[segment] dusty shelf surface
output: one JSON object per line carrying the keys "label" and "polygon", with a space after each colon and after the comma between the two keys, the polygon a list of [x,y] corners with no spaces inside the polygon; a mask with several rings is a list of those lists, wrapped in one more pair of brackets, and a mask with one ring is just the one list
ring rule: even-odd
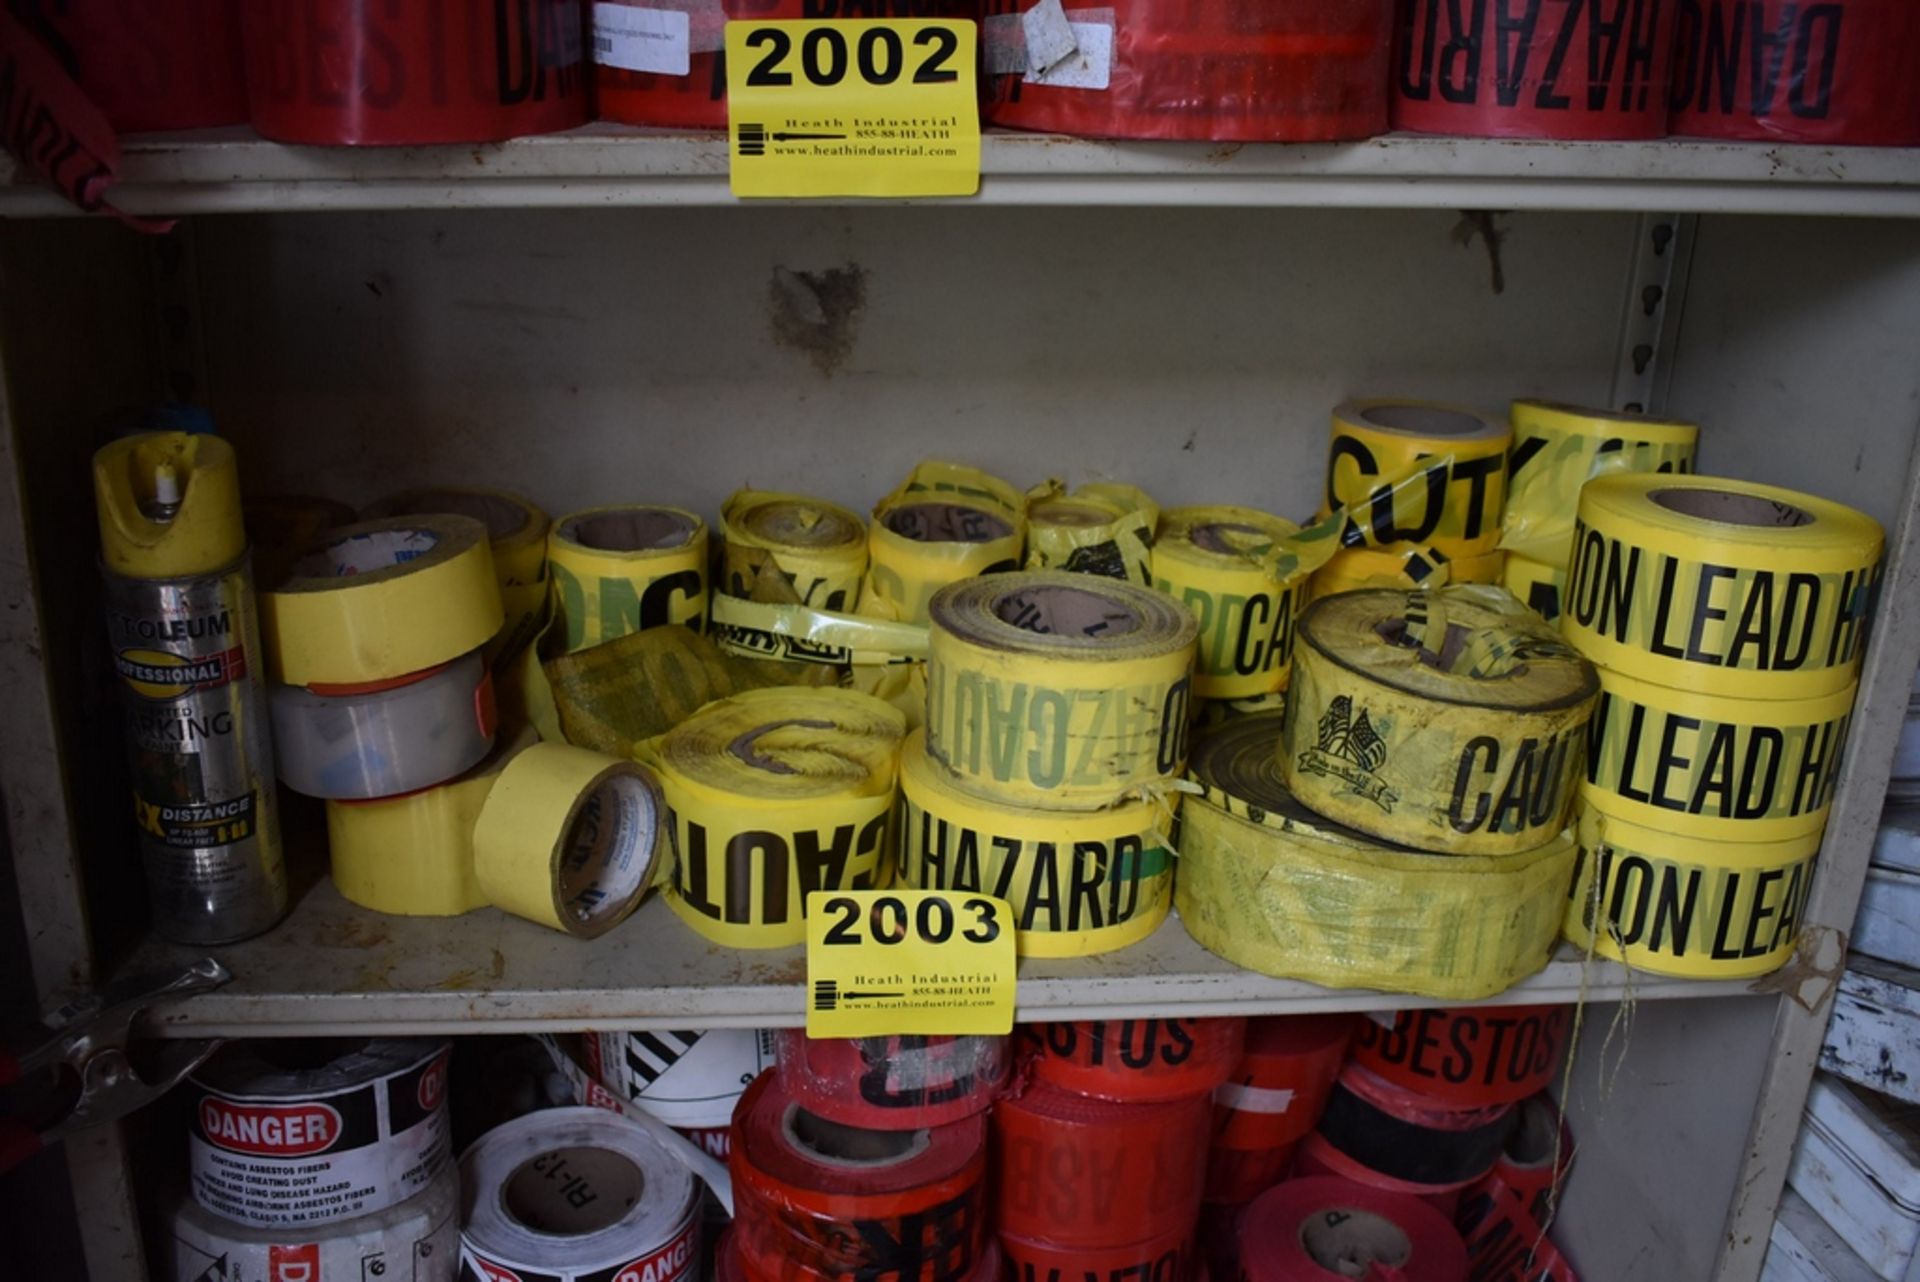
{"label": "dusty shelf surface", "polygon": [[[984,140],[981,193],[956,203],[1031,205],[1174,205],[1554,209],[1920,216],[1920,150],[1683,141],[1581,143],[1395,135],[1343,144],[1228,144],[1096,141],[992,131]],[[595,125],[571,132],[493,144],[349,149],[284,146],[262,140],[244,128],[133,136],[123,140],[122,180],[112,199],[129,212],[154,215],[289,210],[732,204],[725,137]],[[55,194],[0,158],[0,216],[44,216],[72,212]]]}
{"label": "dusty shelf surface", "polygon": [[[639,1027],[781,1026],[803,1023],[804,950],[741,951],[713,944],[693,934],[657,896],[599,941],[579,941],[487,908],[452,920],[381,916],[345,902],[324,879],[307,891],[285,923],[255,940],[208,951],[148,941],[126,962],[127,971],[187,961],[211,951],[237,976],[227,988],[159,1010],[159,1031],[172,1036],[343,1035],[376,1031],[443,1034]],[[1202,949],[1172,917],[1153,936],[1119,952],[1073,960],[1022,959],[1018,1017],[1029,1020],[1159,1014],[1205,1015],[1384,1009],[1438,1004],[1395,994],[1329,988],[1249,973]],[[1744,982],[1681,980],[1628,972],[1565,946],[1545,970],[1484,1005],[1604,1001],[1631,995],[1640,1000],[1733,995],[1749,989]]]}

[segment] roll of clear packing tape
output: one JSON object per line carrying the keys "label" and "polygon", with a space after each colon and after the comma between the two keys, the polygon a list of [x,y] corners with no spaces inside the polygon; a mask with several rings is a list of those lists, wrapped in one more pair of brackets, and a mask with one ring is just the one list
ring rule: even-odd
{"label": "roll of clear packing tape", "polygon": [[427,670],[483,647],[505,621],[485,527],[468,517],[427,516],[363,522],[329,531],[321,545],[295,559],[289,577],[260,594],[261,620],[272,679],[288,686],[349,685],[390,680]]}
{"label": "roll of clear packing tape", "polygon": [[919,463],[903,484],[876,506],[870,530],[868,586],[869,606],[909,622],[926,623],[931,598],[942,586],[980,574],[1018,568],[1024,544],[1025,497],[1005,481],[973,467],[935,461]]}
{"label": "roll of clear packing tape", "polygon": [[1154,584],[1194,612],[1199,628],[1193,685],[1196,696],[1211,699],[1250,699],[1285,689],[1290,674],[1294,619],[1304,604],[1305,579],[1276,580],[1260,555],[1281,539],[1299,532],[1294,523],[1253,509],[1220,505],[1170,509],[1163,514],[1152,555]]}
{"label": "roll of clear packing tape", "polygon": [[1059,480],[1049,480],[1029,491],[1027,507],[1027,543],[1023,569],[1055,569],[1129,580],[1147,586],[1153,586],[1151,559],[1160,512],[1157,504],[1140,488],[1118,482],[1089,482],[1069,492]]}
{"label": "roll of clear packing tape", "polygon": [[669,732],[639,746],[638,754],[657,771],[669,809],[677,858],[668,900],[675,913],[701,936],[732,947],[767,948],[800,944],[804,938],[804,895],[808,890],[855,889],[887,885],[893,862],[892,823],[904,714],[875,697],[836,688],[781,688],[751,691],[709,704]]}
{"label": "roll of clear packing tape", "polygon": [[540,743],[526,749],[506,764],[485,799],[474,827],[475,875],[489,902],[511,913],[581,938],[596,938],[623,920],[651,888],[666,881],[671,864],[669,822],[659,782],[647,766],[562,744]]}
{"label": "roll of clear packing tape", "polygon": [[549,538],[548,561],[556,613],[565,630],[565,651],[570,654],[640,630],[681,623],[704,631],[708,592],[708,530],[699,516],[677,508],[658,506],[620,506],[589,509],[562,516],[554,524]]}
{"label": "roll of clear packing tape", "polygon": [[509,760],[540,740],[529,727],[515,735],[500,740],[480,763],[456,779],[406,795],[363,801],[328,801],[326,808],[331,873],[337,889],[347,900],[378,912],[407,916],[456,916],[488,905],[475,871],[474,828],[484,802]]}
{"label": "roll of clear packing tape", "polygon": [[491,678],[478,651],[439,667],[401,679],[350,686],[272,686],[269,694],[278,778],[297,793],[331,799],[360,800],[395,796],[443,783],[478,763],[493,746],[496,719]]}
{"label": "roll of clear packing tape", "polygon": [[1188,776],[1204,790],[1182,806],[1176,903],[1184,926],[1201,946],[1253,971],[1344,988],[1372,988],[1460,1001],[1493,996],[1545,966],[1557,938],[1575,858],[1574,836],[1565,831],[1538,848],[1511,855],[1437,857],[1384,843],[1321,818],[1293,799],[1280,778],[1272,747],[1279,734],[1279,717],[1269,714],[1237,720],[1200,739]]}
{"label": "roll of clear packing tape", "polygon": [[1826,695],[1851,686],[1858,674],[1878,590],[1884,537],[1878,521],[1843,505],[1786,489],[1717,477],[1625,474],[1598,478],[1582,489],[1565,594],[1564,633],[1592,661],[1614,672],[1682,690],[1745,699],[1787,699]]}
{"label": "roll of clear packing tape", "polygon": [[1118,581],[1047,571],[995,575],[954,585],[937,594],[931,605],[926,738],[928,756],[952,775],[962,792],[987,800],[1044,809],[1095,809],[1143,795],[1180,772],[1186,759],[1192,666],[1198,627],[1192,613],[1165,594]]}
{"label": "roll of clear packing tape", "polygon": [[540,1278],[558,1282],[596,1282],[600,1279],[646,1279],[650,1282],[694,1282],[700,1275],[700,1191],[692,1174],[638,1122],[594,1107],[570,1107],[533,1112],[485,1133],[466,1150],[460,1162],[463,1203],[461,1273],[483,1279]]}
{"label": "roll of clear packing tape", "polygon": [[966,794],[947,771],[926,756],[924,729],[911,733],[902,748],[899,871],[902,883],[916,888],[980,892],[1007,900],[1014,913],[1017,949],[1022,955],[1049,957],[1081,956],[1122,948],[1152,933],[1164,919],[1171,902],[1174,856],[1167,837],[1169,814],[1151,801],[1132,801],[1087,814],[1051,811],[977,799]]}
{"label": "roll of clear packing tape", "polygon": [[1600,687],[1593,666],[1500,588],[1469,584],[1430,592],[1358,591],[1318,600],[1302,615],[1279,752],[1280,776],[1289,792],[1315,813],[1389,843],[1444,854],[1503,855],[1535,849],[1555,839],[1565,826],[1582,759],[1584,730]]}
{"label": "roll of clear packing tape", "polygon": [[[1369,543],[1431,545],[1452,559],[1469,559],[1490,554],[1498,547],[1506,493],[1507,456],[1512,437],[1511,426],[1464,408],[1417,400],[1367,399],[1347,401],[1334,410],[1323,513],[1345,507],[1350,521],[1367,526]],[[1453,459],[1447,470],[1427,476],[1425,501],[1397,514],[1386,497],[1392,479],[1422,459],[1446,455]]]}

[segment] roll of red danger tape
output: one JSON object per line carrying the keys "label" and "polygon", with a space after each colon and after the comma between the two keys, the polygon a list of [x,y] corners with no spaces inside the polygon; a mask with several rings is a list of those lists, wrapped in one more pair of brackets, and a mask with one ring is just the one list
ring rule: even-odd
{"label": "roll of red danger tape", "polygon": [[1553,1221],[1555,1190],[1564,1185],[1574,1154],[1573,1136],[1550,1098],[1540,1094],[1518,1108],[1518,1120],[1499,1160],[1489,1174],[1462,1192],[1454,1216],[1455,1226],[1465,1240],[1476,1278],[1488,1282],[1578,1282],[1571,1268],[1544,1234]]}
{"label": "roll of red danger tape", "polygon": [[1667,132],[1667,100],[1675,5],[1658,0],[1619,0],[1614,4],[1570,4],[1562,0],[1509,0],[1501,5],[1462,4],[1455,0],[1404,0],[1394,59],[1392,123],[1396,129],[1463,136],[1568,139],[1648,139]]}
{"label": "roll of red danger tape", "polygon": [[1393,0],[1297,0],[1283,5],[1254,0],[1115,0],[1103,7],[1067,7],[1060,27],[1034,47],[1060,56],[1036,68],[1024,12],[1036,8],[1027,0],[987,0],[980,42],[992,92],[985,115],[993,124],[1095,137],[1157,138],[1223,141],[1321,141],[1371,137],[1387,129],[1386,77]]}
{"label": "roll of red danger tape", "polygon": [[244,43],[252,124],[264,138],[293,143],[375,145],[494,141],[573,128],[589,119],[581,0],[500,0],[462,5],[374,3],[370,0],[248,0],[244,7]]}
{"label": "roll of red danger tape", "polygon": [[1464,1245],[1444,1216],[1416,1199],[1325,1177],[1290,1181],[1266,1193],[1249,1206],[1241,1221],[1240,1253],[1242,1282],[1332,1282],[1344,1278],[1392,1278],[1399,1282],[1466,1282],[1470,1265]]}
{"label": "roll of red danger tape", "polygon": [[1675,29],[1671,127],[1675,135],[1770,142],[1911,146],[1920,139],[1920,6],[1905,0],[1680,0]]}
{"label": "roll of red danger tape", "polygon": [[177,130],[244,123],[248,116],[241,46],[241,0],[81,0],[77,2],[28,4],[20,15],[24,24],[41,38],[118,132]]}
{"label": "roll of red danger tape", "polygon": [[1414,1009],[1396,1013],[1389,1028],[1373,1019],[1361,1020],[1352,1048],[1353,1062],[1385,1081],[1448,1106],[1472,1108],[1515,1103],[1549,1087],[1562,1062],[1571,1009],[1561,1006]]}
{"label": "roll of red danger tape", "polygon": [[1173,1099],[1211,1091],[1228,1079],[1241,1054],[1247,1020],[1238,1017],[1067,1021],[1021,1027],[1025,1048],[1031,1053],[1034,1079],[1070,1092],[1094,1098],[1132,1102]]}
{"label": "roll of red danger tape", "polygon": [[1340,1069],[1359,1020],[1352,1015],[1263,1016],[1248,1021],[1243,1054],[1228,1080],[1214,1089],[1214,1146],[1219,1149],[1262,1150],[1295,1143],[1314,1128]]}
{"label": "roll of red danger tape", "polygon": [[1191,1233],[1201,1198],[1210,1103],[1206,1096],[1126,1104],[1090,1099],[1037,1082],[1021,1096],[1000,1101],[992,1113],[997,1159],[995,1193],[998,1229],[1010,1238],[1072,1253],[1157,1241]]}
{"label": "roll of red danger tape", "polygon": [[1000,1244],[1011,1282],[1078,1282],[1082,1279],[1110,1282],[1199,1282],[1196,1266],[1202,1267],[1194,1245],[1194,1233],[1189,1229],[1124,1247],[1066,1247],[1030,1241],[1008,1234],[1001,1235]]}
{"label": "roll of red danger tape", "polygon": [[897,1131],[869,1131],[821,1119],[802,1110],[769,1071],[748,1087],[735,1113],[730,1163],[735,1195],[734,1244],[748,1276],[762,1282],[966,1282],[980,1266],[986,1250],[986,1118],[978,1115],[947,1126]]}
{"label": "roll of red danger tape", "polygon": [[1004,1037],[907,1035],[858,1038],[810,1038],[800,1029],[786,1029],[776,1033],[779,1081],[784,1091],[809,1113],[848,1125],[882,1130],[945,1125],[988,1110],[1007,1070],[1009,1042]]}
{"label": "roll of red danger tape", "polygon": [[1443,1194],[1467,1186],[1491,1170],[1501,1153],[1515,1118],[1510,1103],[1463,1110],[1392,1084],[1351,1063],[1336,1082],[1315,1133],[1303,1141],[1297,1162],[1309,1159],[1311,1165],[1373,1187],[1415,1195]]}

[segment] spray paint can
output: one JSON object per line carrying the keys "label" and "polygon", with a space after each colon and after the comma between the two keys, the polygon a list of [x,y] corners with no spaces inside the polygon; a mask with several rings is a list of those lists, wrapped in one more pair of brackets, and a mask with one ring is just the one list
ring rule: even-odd
{"label": "spray paint can", "polygon": [[284,915],[288,899],[261,663],[262,655],[234,454],[230,444],[212,435],[160,432],[127,436],[102,448],[93,458],[109,637],[123,698],[134,811],[157,932],[174,941],[200,945],[230,942],[259,934]]}

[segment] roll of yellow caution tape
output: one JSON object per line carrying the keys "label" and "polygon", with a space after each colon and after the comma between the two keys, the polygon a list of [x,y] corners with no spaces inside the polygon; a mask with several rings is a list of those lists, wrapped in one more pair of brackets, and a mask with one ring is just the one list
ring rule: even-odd
{"label": "roll of yellow caution tape", "polygon": [[[1334,410],[1324,511],[1345,506],[1352,520],[1367,525],[1372,543],[1431,545],[1453,558],[1473,558],[1497,549],[1506,491],[1506,459],[1512,436],[1510,427],[1466,409],[1414,400],[1375,399],[1348,401]],[[1387,480],[1423,458],[1450,454],[1453,461],[1443,474],[1437,470],[1428,477],[1427,499],[1410,513],[1396,513],[1392,504],[1378,501]]]}
{"label": "roll of yellow caution tape", "polygon": [[1351,548],[1337,553],[1311,579],[1311,595],[1316,598],[1366,588],[1429,588],[1461,583],[1499,583],[1506,554],[1499,551],[1480,557],[1453,559],[1433,548],[1400,544],[1382,548]]}
{"label": "roll of yellow caution tape", "polygon": [[1574,943],[1642,971],[1703,978],[1745,978],[1769,973],[1793,955],[1821,838],[1817,832],[1786,840],[1751,843],[1687,837],[1610,818],[1586,808],[1579,822],[1580,859],[1567,907],[1564,934]]}
{"label": "roll of yellow caution tape", "polygon": [[1165,917],[1171,898],[1173,871],[1167,831],[1172,810],[1147,801],[1135,801],[1101,811],[1077,814],[979,801],[963,793],[941,767],[925,755],[924,731],[915,730],[902,747],[899,875],[906,886],[979,892],[1007,900],[1013,909],[1020,954],[1044,957],[1083,956],[1124,947],[1150,934]]}
{"label": "roll of yellow caution tape", "polygon": [[1615,818],[1686,836],[1739,842],[1785,840],[1823,829],[1850,728],[1854,688],[1794,701],[1738,699],[1658,686],[1601,668],[1601,693],[1587,736],[1586,782],[1580,791],[1584,804]]}
{"label": "roll of yellow caution tape", "polygon": [[563,744],[541,743],[528,747],[506,763],[483,802],[473,830],[475,876],[487,901],[503,910],[583,939],[598,937],[626,918],[652,886],[665,882],[672,861],[667,816],[659,782],[646,766]]}
{"label": "roll of yellow caution tape", "polygon": [[[159,432],[124,437],[101,448],[94,456],[95,487],[103,562],[111,573],[143,579],[185,578],[209,573],[235,563],[247,547],[233,447],[217,435]],[[154,513],[167,508],[163,519]]]}
{"label": "roll of yellow caution tape", "polygon": [[1557,568],[1508,552],[1501,574],[1501,584],[1522,603],[1549,622],[1556,622],[1562,613],[1566,576],[1564,567]]}
{"label": "roll of yellow caution tape", "polygon": [[823,500],[782,493],[742,490],[731,496],[721,510],[722,576],[721,592],[734,598],[771,604],[798,604],[824,610],[844,612],[855,609],[868,563],[868,537],[865,522],[852,511]]}
{"label": "roll of yellow caution tape", "polygon": [[675,508],[654,506],[594,508],[560,517],[551,531],[548,557],[556,611],[565,628],[565,651],[571,653],[651,627],[681,623],[703,631],[707,607],[707,527],[698,515]]}
{"label": "roll of yellow caution tape", "polygon": [[349,901],[382,913],[411,916],[456,916],[488,904],[475,873],[473,832],[480,810],[505,764],[539,739],[529,728],[509,741],[502,740],[477,767],[444,784],[402,796],[368,801],[326,803],[331,870],[337,889]]}
{"label": "roll of yellow caution tape", "polygon": [[1592,666],[1500,588],[1470,585],[1427,592],[1364,590],[1316,600],[1300,618],[1279,768],[1290,792],[1314,812],[1386,841],[1441,854],[1508,854],[1539,847],[1565,827],[1582,757],[1582,731],[1593,709],[1599,682]]}
{"label": "roll of yellow caution tape", "polygon": [[479,521],[488,529],[495,571],[502,587],[544,584],[551,520],[545,512],[521,496],[497,489],[459,486],[429,486],[406,490],[377,500],[362,510],[361,519],[381,519],[405,516],[447,514],[466,516]]}
{"label": "roll of yellow caution tape", "polygon": [[1121,483],[1091,482],[1068,493],[1060,481],[1051,480],[1029,491],[1027,498],[1027,541],[1024,568],[1031,570],[1055,569],[1129,580],[1152,586],[1151,556],[1160,515],[1158,505],[1139,488]]}
{"label": "roll of yellow caution tape", "polygon": [[1249,699],[1285,689],[1290,672],[1294,620],[1303,603],[1304,578],[1275,580],[1262,554],[1299,529],[1292,522],[1250,508],[1228,506],[1199,506],[1170,509],[1161,520],[1152,560],[1155,585],[1194,612],[1199,628],[1192,690],[1201,698]]}
{"label": "roll of yellow caution tape", "polygon": [[503,624],[503,611],[484,526],[461,516],[425,516],[363,522],[330,531],[321,546],[296,558],[288,578],[261,595],[261,620],[273,679],[287,685],[348,685],[389,680],[431,668],[484,646]]}
{"label": "roll of yellow caution tape", "polygon": [[944,585],[983,573],[1015,569],[1020,563],[1024,534],[1024,497],[1009,484],[975,468],[932,461],[919,464],[905,482],[875,508],[869,547],[869,609],[880,609],[904,621],[925,623],[931,595]]}
{"label": "roll of yellow caution tape", "polygon": [[1280,713],[1284,712],[1286,697],[1283,691],[1270,694],[1237,700],[1217,699],[1196,699],[1192,727],[1196,733],[1249,716]]}
{"label": "roll of yellow caution tape", "polygon": [[1239,719],[1199,740],[1189,775],[1204,791],[1182,805],[1176,902],[1183,925],[1202,946],[1247,969],[1339,987],[1361,987],[1461,1000],[1491,996],[1544,966],[1559,933],[1576,852],[1571,833],[1564,830],[1539,847],[1508,855],[1445,858],[1385,845],[1315,816],[1289,794],[1280,779],[1272,747],[1282,732],[1278,715]]}
{"label": "roll of yellow caution tape", "polygon": [[1857,675],[1879,579],[1883,533],[1877,521],[1843,505],[1781,488],[1721,478],[1622,474],[1595,479],[1582,490],[1564,604],[1563,631],[1584,654],[1608,669],[1677,688],[1754,699],[1803,698],[1847,688]]}
{"label": "roll of yellow caution tape", "polygon": [[1190,676],[1198,630],[1193,614],[1165,594],[1127,583],[1053,571],[1007,573],[952,585],[934,597],[929,651],[926,738],[928,755],[956,776],[958,787],[977,797],[1046,809],[1096,809],[1138,795],[1184,770],[1191,696]]}
{"label": "roll of yellow caution tape", "polygon": [[1516,399],[1509,408],[1513,434],[1501,543],[1504,548],[1542,564],[1565,565],[1581,489],[1590,479],[1619,472],[1693,473],[1699,428],[1691,422],[1626,412],[1587,408],[1542,400]]}
{"label": "roll of yellow caution tape", "polygon": [[891,822],[904,715],[872,696],[835,688],[752,690],[709,704],[670,731],[639,746],[638,756],[656,768],[667,799],[678,858],[668,898],[673,910],[698,933],[725,945],[754,948],[789,946],[804,941],[804,897],[813,890],[861,889],[887,884],[892,866]]}

